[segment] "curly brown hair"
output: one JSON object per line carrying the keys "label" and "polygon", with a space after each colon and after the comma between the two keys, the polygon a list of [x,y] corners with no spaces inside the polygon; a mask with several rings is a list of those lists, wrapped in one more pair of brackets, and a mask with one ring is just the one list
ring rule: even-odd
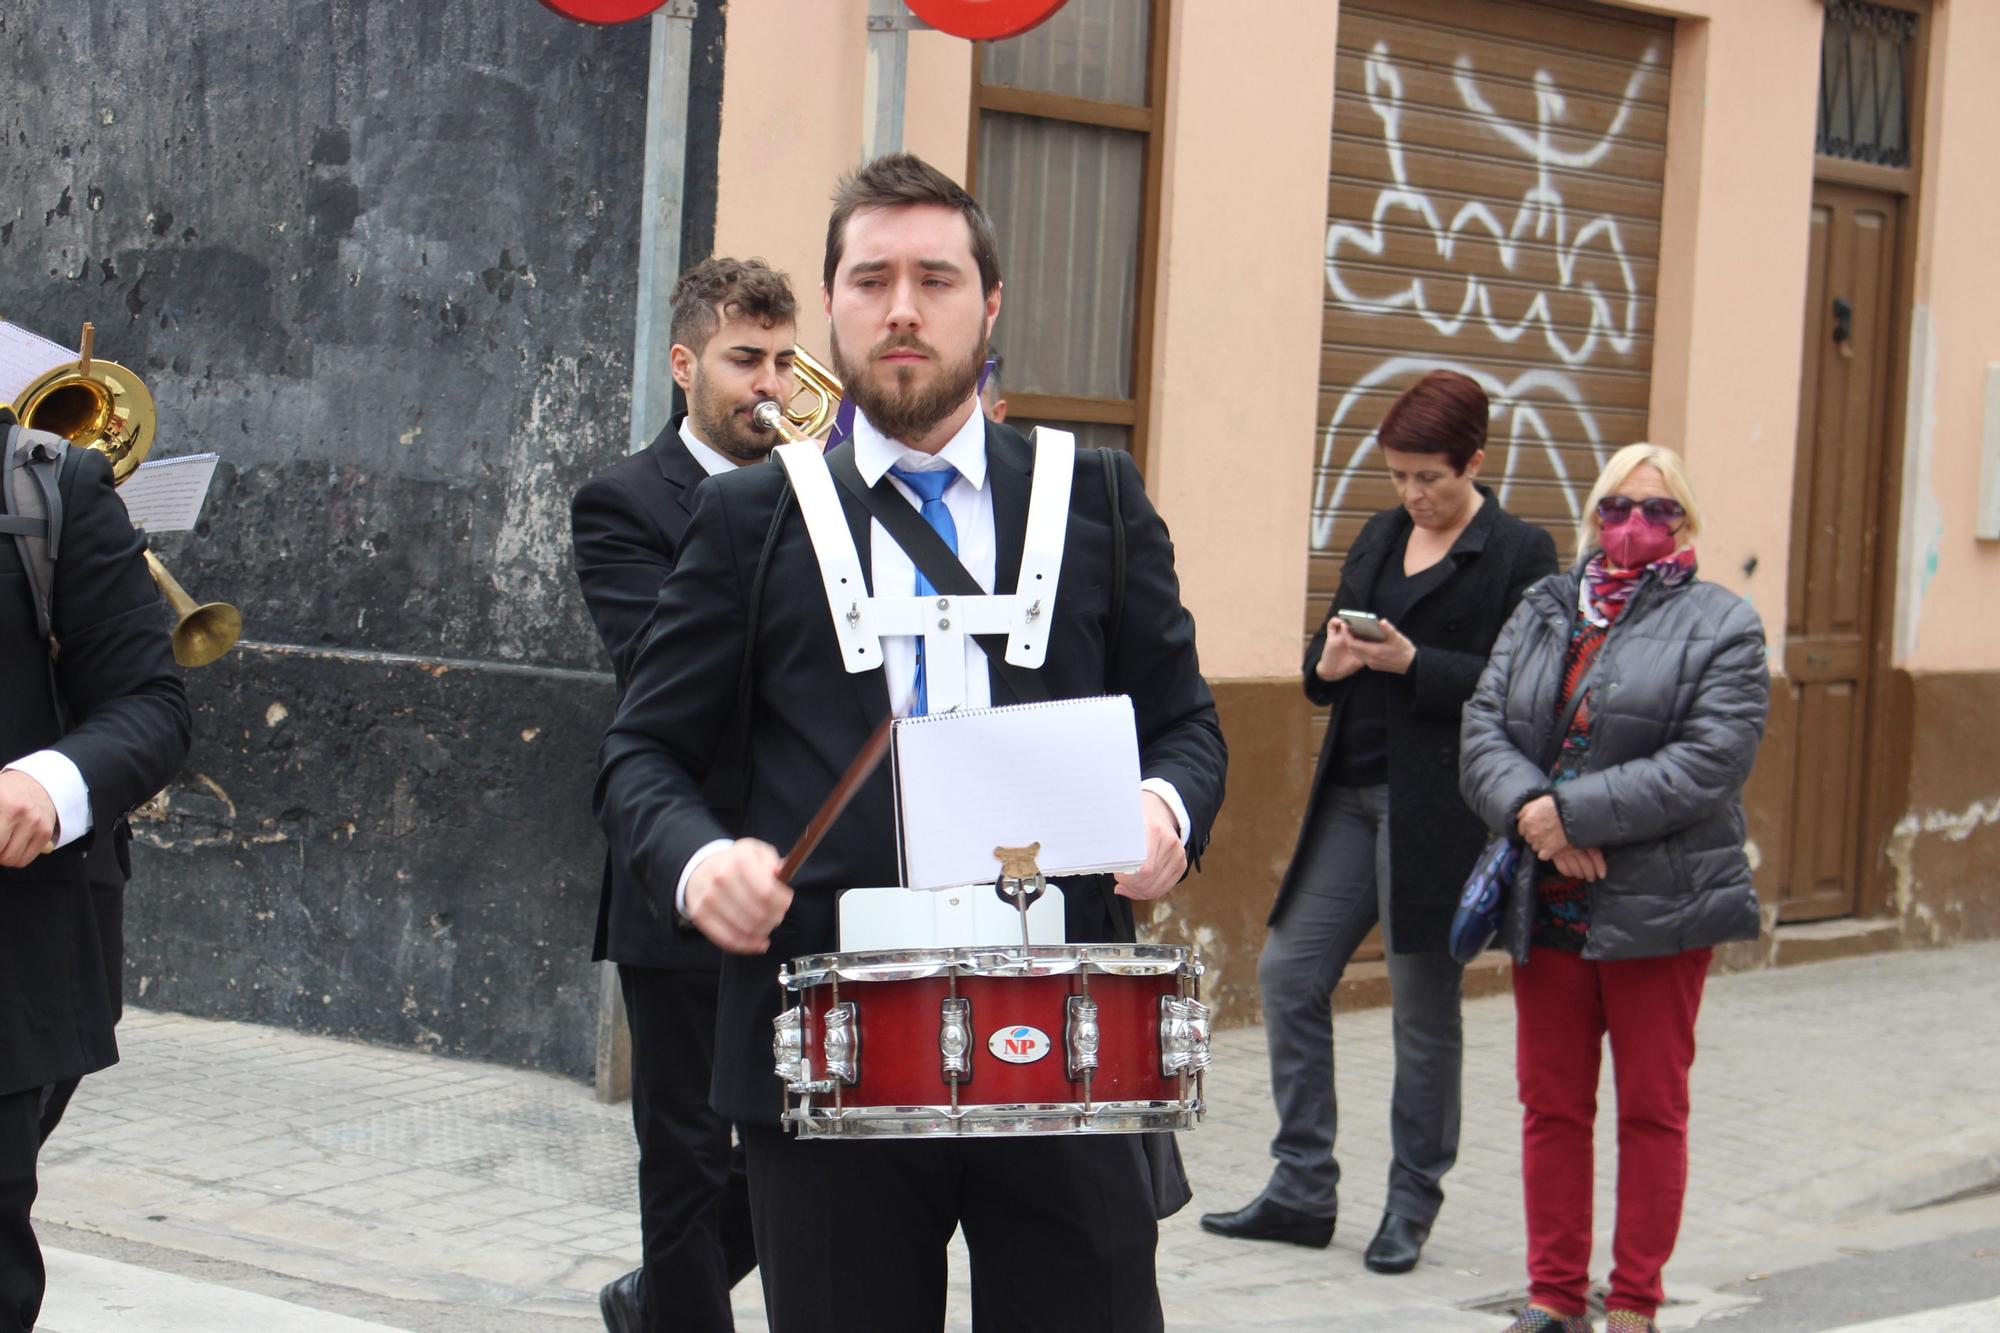
{"label": "curly brown hair", "polygon": [[670,334],[672,342],[685,346],[699,355],[727,317],[741,316],[757,320],[765,329],[797,321],[797,304],[787,275],[770,267],[764,260],[710,257],[681,274],[671,295],[673,314]]}

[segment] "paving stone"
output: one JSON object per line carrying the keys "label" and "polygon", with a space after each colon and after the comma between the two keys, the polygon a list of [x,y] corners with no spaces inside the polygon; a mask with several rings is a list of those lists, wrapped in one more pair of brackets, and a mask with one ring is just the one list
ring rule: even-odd
{"label": "paving stone", "polygon": [[[541,1075],[291,1033],[131,1009],[120,1034],[124,1063],[86,1081],[43,1159],[41,1218],[390,1296],[565,1315],[590,1328],[596,1288],[636,1262],[639,1244],[629,1107],[599,1105],[584,1086]],[[1989,1003],[2000,943],[1712,978],[1698,1033],[1687,1223],[1668,1287],[1742,1263],[1751,1248],[1826,1228],[1830,1219],[1901,1205],[2000,1155],[2000,1013]],[[1265,1183],[1275,1117],[1261,1029],[1217,1034],[1205,1123],[1182,1140],[1197,1200],[1161,1226],[1158,1260],[1169,1327],[1224,1333],[1237,1329],[1492,1329],[1498,1321],[1462,1308],[1521,1286],[1523,1244],[1512,1003],[1504,995],[1467,1003],[1463,1146],[1423,1267],[1405,1278],[1368,1275],[1359,1258],[1384,1203],[1392,1059],[1387,1011],[1340,1012],[1335,1021],[1343,1183],[1339,1231],[1329,1251],[1221,1240],[1199,1230],[1198,1214],[1247,1203]],[[1606,1267],[1615,1175],[1615,1099],[1608,1056],[1598,1100],[1598,1273]],[[965,1328],[969,1289],[963,1242],[952,1246],[952,1328]],[[760,1326],[761,1297],[753,1278],[735,1293],[740,1327]]]}

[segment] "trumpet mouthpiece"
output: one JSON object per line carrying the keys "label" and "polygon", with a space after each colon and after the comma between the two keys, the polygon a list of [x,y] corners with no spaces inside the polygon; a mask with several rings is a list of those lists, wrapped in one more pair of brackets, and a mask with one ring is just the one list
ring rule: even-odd
{"label": "trumpet mouthpiece", "polygon": [[753,421],[761,428],[774,431],[778,430],[783,419],[783,408],[774,400],[764,400],[753,410]]}

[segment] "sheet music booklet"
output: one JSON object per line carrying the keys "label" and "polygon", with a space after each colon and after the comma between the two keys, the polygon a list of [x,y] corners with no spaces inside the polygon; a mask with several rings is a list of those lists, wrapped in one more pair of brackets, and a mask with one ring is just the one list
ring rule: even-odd
{"label": "sheet music booklet", "polygon": [[1037,864],[1047,877],[1128,871],[1144,862],[1145,834],[1135,714],[1129,697],[1117,695],[959,711],[897,720],[893,727],[894,780],[903,886],[917,890],[993,883],[1001,871],[994,848],[1040,843]]}

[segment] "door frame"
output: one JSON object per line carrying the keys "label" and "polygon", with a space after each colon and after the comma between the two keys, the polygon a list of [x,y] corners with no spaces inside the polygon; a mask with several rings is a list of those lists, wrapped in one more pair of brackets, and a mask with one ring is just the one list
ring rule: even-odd
{"label": "door frame", "polygon": [[[1924,220],[1923,171],[1928,142],[1930,52],[1939,35],[1931,0],[1869,0],[1874,4],[1916,14],[1920,24],[1911,73],[1908,108],[1910,167],[1902,169],[1814,155],[1813,182],[1857,186],[1900,197],[1893,311],[1887,335],[1890,339],[1882,465],[1884,471],[1875,518],[1879,545],[1871,592],[1873,615],[1868,644],[1869,682],[1865,698],[1862,751],[1867,773],[1862,799],[1855,917],[1879,917],[1892,909],[1896,874],[1888,856],[1893,830],[1906,805],[1911,761],[1912,698],[1906,674],[1895,669],[1894,649],[1909,404],[1910,341],[1914,315],[1919,234]],[[1796,808],[1787,809],[1788,821],[1799,817]]]}

